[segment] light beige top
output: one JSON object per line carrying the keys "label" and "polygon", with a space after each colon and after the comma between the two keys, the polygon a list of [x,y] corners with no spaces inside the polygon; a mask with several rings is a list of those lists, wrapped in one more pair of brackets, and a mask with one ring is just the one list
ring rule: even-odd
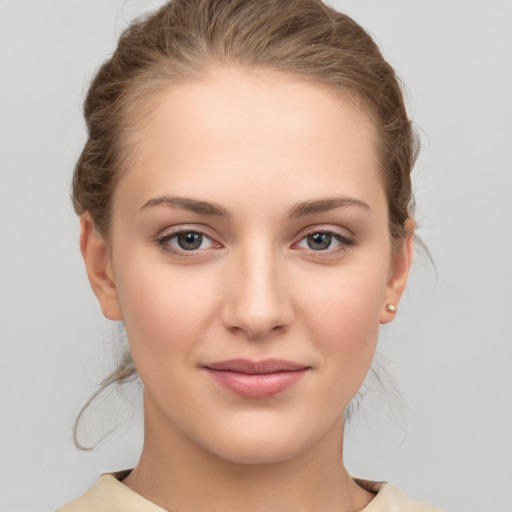
{"label": "light beige top", "polygon": [[[129,471],[124,471],[118,473],[102,475],[93,487],[80,497],[57,511],[58,512],[169,512],[148,500],[119,481],[128,475]],[[365,489],[376,494],[375,498],[360,512],[442,512],[438,509],[416,501],[403,494],[390,484],[383,482],[374,482],[358,479],[354,480]]]}

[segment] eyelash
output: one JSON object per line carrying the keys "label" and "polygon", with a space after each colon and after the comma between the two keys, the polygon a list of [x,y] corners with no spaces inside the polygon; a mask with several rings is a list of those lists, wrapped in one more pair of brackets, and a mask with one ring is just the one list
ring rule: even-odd
{"label": "eyelash", "polygon": [[302,235],[298,242],[299,243],[305,241],[306,245],[308,237],[320,234],[331,237],[331,241],[334,240],[338,242],[340,246],[333,248],[328,248],[321,250],[315,250],[310,248],[303,248],[316,257],[325,257],[329,255],[335,255],[353,248],[356,244],[355,239],[336,231],[323,228],[318,229],[313,229]]}
{"label": "eyelash", "polygon": [[[339,246],[333,249],[328,248],[320,250],[315,250],[310,248],[302,248],[298,249],[310,252],[315,257],[323,257],[348,251],[356,245],[356,241],[352,238],[333,230],[323,229],[313,229],[301,235],[298,241],[293,244],[293,246],[297,245],[303,242],[307,243],[308,237],[320,234],[329,236],[333,240],[338,242]],[[216,242],[212,237],[200,230],[192,229],[180,229],[180,230],[165,234],[156,238],[155,241],[159,249],[165,253],[177,256],[186,257],[200,254],[202,252],[212,248],[190,250],[174,248],[169,242],[181,235],[192,234],[202,236],[201,245],[205,239],[209,240],[212,246],[222,247],[220,243]]]}
{"label": "eyelash", "polygon": [[212,237],[201,231],[196,229],[180,229],[180,230],[165,234],[155,239],[157,246],[165,253],[177,256],[186,257],[192,255],[196,255],[206,250],[207,249],[186,250],[173,247],[169,242],[173,239],[178,237],[181,235],[194,234],[202,237],[201,245],[205,238],[213,245],[221,246],[221,244],[217,243]]}

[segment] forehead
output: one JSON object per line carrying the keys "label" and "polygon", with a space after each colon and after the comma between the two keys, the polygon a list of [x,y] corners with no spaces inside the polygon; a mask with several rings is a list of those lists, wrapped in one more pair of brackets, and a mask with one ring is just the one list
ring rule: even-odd
{"label": "forehead", "polygon": [[150,112],[136,131],[132,155],[114,197],[130,186],[130,196],[139,206],[152,196],[168,193],[211,199],[212,193],[224,195],[227,201],[243,198],[247,202],[253,198],[261,203],[263,196],[269,202],[285,202],[288,194],[290,201],[305,200],[316,195],[333,195],[372,196],[383,196],[373,125],[368,117],[355,103],[334,94],[327,87],[276,73],[250,71],[238,69],[221,69],[201,78],[169,86],[152,99]]}

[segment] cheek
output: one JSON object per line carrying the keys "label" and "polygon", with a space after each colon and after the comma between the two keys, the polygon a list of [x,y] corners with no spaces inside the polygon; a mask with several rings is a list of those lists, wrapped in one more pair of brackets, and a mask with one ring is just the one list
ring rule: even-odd
{"label": "cheek", "polygon": [[322,363],[328,369],[331,385],[336,386],[341,393],[346,395],[346,399],[350,400],[362,383],[372,361],[376,346],[379,330],[379,320],[387,282],[387,268],[383,265],[368,265],[357,268],[343,268],[329,276],[305,284],[303,296],[309,298],[301,303],[299,317],[309,331],[308,335],[317,345]]}
{"label": "cheek", "polygon": [[135,363],[142,378],[147,368],[152,369],[159,366],[167,367],[174,358],[191,359],[194,348],[200,341],[216,308],[214,286],[210,279],[201,278],[201,273],[181,269],[177,271],[170,266],[159,264],[131,265],[138,258],[133,258],[125,262],[118,277],[118,290],[128,339]]}
{"label": "cheek", "polygon": [[297,282],[301,283],[301,292],[296,293],[303,298],[300,305],[302,312],[299,316],[307,316],[316,328],[324,329],[330,334],[327,338],[333,340],[340,339],[345,340],[348,344],[365,337],[367,333],[378,333],[379,317],[385,295],[387,276],[387,267],[382,266],[360,265],[359,268],[350,267],[342,268],[336,271],[328,272],[323,276],[315,275],[312,280],[305,277]]}

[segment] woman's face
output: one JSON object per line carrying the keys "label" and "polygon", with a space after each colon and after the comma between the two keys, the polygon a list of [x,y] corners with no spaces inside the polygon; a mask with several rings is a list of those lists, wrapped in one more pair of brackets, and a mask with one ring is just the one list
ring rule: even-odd
{"label": "woman's face", "polygon": [[131,165],[119,183],[114,196],[110,251],[106,251],[91,229],[84,216],[82,247],[90,246],[89,274],[99,274],[93,286],[106,316],[124,321],[135,364],[144,384],[146,421],[158,432],[168,432],[227,460],[250,463],[283,460],[293,457],[332,434],[338,436],[342,431],[345,408],[363,381],[374,354],[379,324],[393,319],[384,306],[389,302],[397,303],[402,292],[410,262],[410,243],[395,253],[391,251],[386,197],[379,173],[374,130],[363,112],[320,86],[275,74],[225,69],[203,79],[169,87],[159,98],[153,113],[139,126]]}

